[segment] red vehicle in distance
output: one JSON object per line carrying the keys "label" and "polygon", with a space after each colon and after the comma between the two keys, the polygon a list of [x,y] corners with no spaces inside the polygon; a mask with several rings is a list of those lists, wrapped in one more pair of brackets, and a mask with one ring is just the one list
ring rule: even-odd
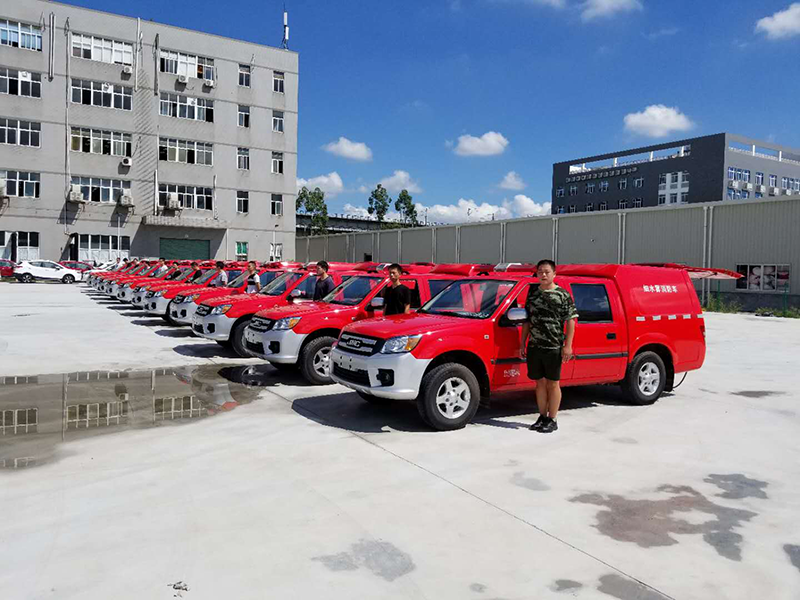
{"label": "red vehicle in distance", "polygon": [[135,296],[135,290],[140,287],[161,282],[178,282],[186,278],[192,270],[190,266],[190,261],[171,261],[172,263],[163,274],[156,276],[154,271],[145,276],[135,276],[119,281],[116,287],[116,298],[123,302],[132,302]]}
{"label": "red vehicle in distance", "polygon": [[0,277],[9,277],[9,278],[14,276],[14,267],[17,266],[15,262],[8,259],[0,259]]}
{"label": "red vehicle in distance", "polygon": [[65,260],[67,261],[60,261],[58,263],[67,268],[84,272],[92,270],[96,267],[89,263],[81,261]]}
{"label": "red vehicle in distance", "polygon": [[[538,284],[533,265],[508,266],[506,270],[458,280],[412,315],[396,316],[353,323],[344,328],[332,353],[332,379],[357,391],[362,398],[375,402],[391,400],[416,400],[421,417],[434,429],[446,430],[464,427],[474,417],[481,397],[495,392],[533,389],[536,383],[528,379],[526,362],[520,357],[520,325],[525,319],[524,303],[530,286]],[[607,265],[564,265],[557,268],[556,283],[572,294],[579,314],[573,344],[575,359],[563,365],[561,385],[620,384],[634,404],[649,404],[674,387],[676,375],[701,368],[705,357],[705,328],[702,310],[691,278],[738,278],[742,275],[724,270],[611,264]]]}

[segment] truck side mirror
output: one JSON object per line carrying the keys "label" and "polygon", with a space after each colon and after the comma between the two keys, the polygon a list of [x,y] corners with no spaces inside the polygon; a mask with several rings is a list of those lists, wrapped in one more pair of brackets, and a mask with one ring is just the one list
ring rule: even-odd
{"label": "truck side mirror", "polygon": [[373,298],[368,306],[368,310],[374,311],[383,309],[385,303],[384,298],[380,297]]}
{"label": "truck side mirror", "polygon": [[527,317],[527,311],[523,308],[510,308],[506,314],[508,321],[515,323],[521,323],[526,321]]}

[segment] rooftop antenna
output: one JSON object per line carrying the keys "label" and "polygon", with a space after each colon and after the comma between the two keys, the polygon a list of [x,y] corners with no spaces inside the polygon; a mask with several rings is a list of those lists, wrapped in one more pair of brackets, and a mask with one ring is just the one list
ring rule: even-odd
{"label": "rooftop antenna", "polygon": [[288,17],[288,12],[287,12],[284,3],[283,20],[283,32],[282,49],[288,49],[289,32]]}

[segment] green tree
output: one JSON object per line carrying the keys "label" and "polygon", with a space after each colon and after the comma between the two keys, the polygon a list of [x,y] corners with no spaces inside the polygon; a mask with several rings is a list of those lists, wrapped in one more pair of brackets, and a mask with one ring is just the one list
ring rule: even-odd
{"label": "green tree", "polygon": [[417,211],[415,205],[412,200],[412,196],[404,188],[400,193],[395,203],[395,208],[401,215],[406,226],[416,227],[419,226]]}
{"label": "green tree", "polygon": [[296,202],[296,208],[298,212],[302,211],[307,214],[311,215],[311,231],[312,235],[321,235],[327,233],[328,211],[324,196],[324,192],[318,187],[310,192],[307,187],[303,187],[298,194]]}
{"label": "green tree", "polygon": [[372,191],[368,201],[368,213],[377,217],[378,222],[382,225],[390,206],[391,200],[386,189],[379,183],[376,188]]}

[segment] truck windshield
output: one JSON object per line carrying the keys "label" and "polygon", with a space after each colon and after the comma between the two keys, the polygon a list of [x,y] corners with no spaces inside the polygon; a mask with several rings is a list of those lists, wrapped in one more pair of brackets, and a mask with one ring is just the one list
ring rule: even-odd
{"label": "truck windshield", "polygon": [[305,275],[303,272],[286,272],[275,279],[262,289],[259,293],[272,296],[279,296],[285,293],[288,288]]}
{"label": "truck windshield", "polygon": [[185,275],[189,271],[189,267],[184,267],[177,270],[172,273],[165,278],[166,281],[172,281],[180,278]]}
{"label": "truck windshield", "polygon": [[322,299],[323,302],[353,306],[359,303],[377,286],[383,281],[383,278],[377,277],[370,277],[359,276],[352,277],[337,287],[332,292]]}
{"label": "truck windshield", "polygon": [[472,279],[456,281],[423,306],[419,312],[424,313],[468,318],[483,319],[491,317],[495,311],[515,286],[515,281],[503,280]]}
{"label": "truck windshield", "polygon": [[203,284],[207,282],[217,275],[215,269],[210,269],[206,271],[200,271],[201,275],[192,282],[198,284]]}

